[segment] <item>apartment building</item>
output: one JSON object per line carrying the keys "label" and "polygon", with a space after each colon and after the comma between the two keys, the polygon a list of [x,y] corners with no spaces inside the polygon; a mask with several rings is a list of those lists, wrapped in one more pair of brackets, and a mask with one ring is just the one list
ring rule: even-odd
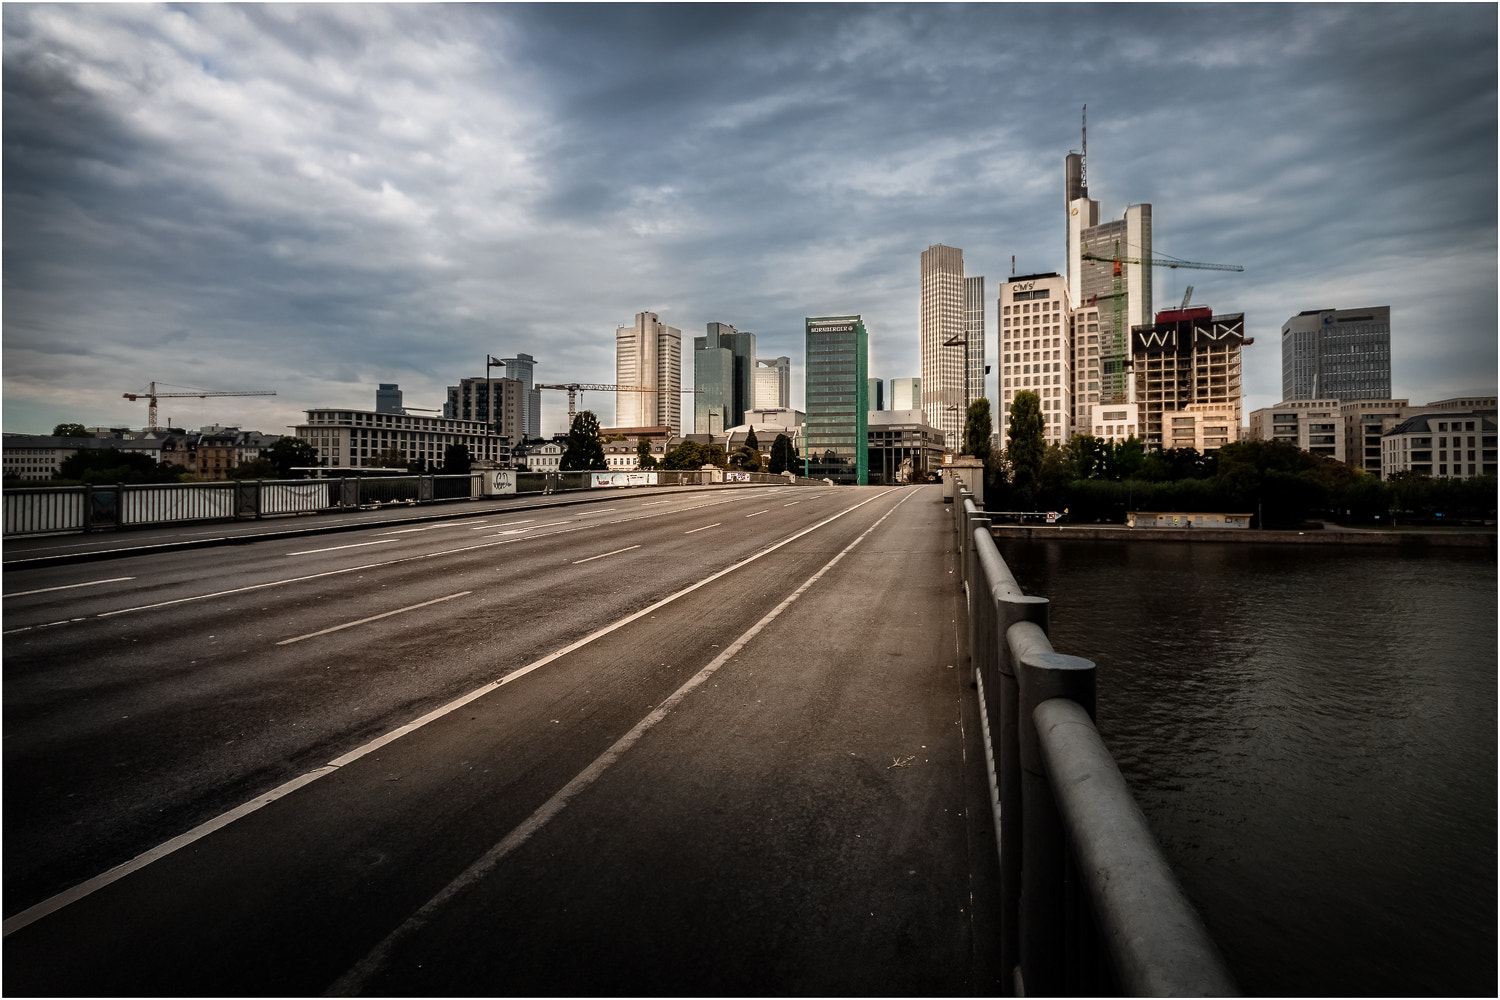
{"label": "apartment building", "polygon": [[1382,462],[1385,479],[1398,472],[1407,471],[1440,478],[1466,478],[1478,475],[1496,473],[1496,420],[1477,413],[1456,411],[1421,412],[1408,418],[1385,434],[1382,439]]}
{"label": "apartment building", "polygon": [[1241,422],[1242,376],[1241,349],[1254,341],[1246,338],[1243,313],[1214,316],[1209,308],[1198,307],[1158,312],[1153,324],[1134,327],[1131,334],[1131,397],[1138,406],[1138,434],[1148,451],[1189,446],[1181,443],[1191,437],[1200,451],[1211,440],[1210,450],[1237,439]]}

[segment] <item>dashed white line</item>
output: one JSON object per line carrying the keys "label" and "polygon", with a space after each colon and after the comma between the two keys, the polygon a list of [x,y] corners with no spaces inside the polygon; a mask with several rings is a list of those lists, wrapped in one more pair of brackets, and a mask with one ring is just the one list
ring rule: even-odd
{"label": "dashed white line", "polygon": [[530,524],[535,519],[525,519],[525,520],[502,522],[498,524],[483,524],[469,530],[485,530],[494,527],[506,527],[524,524]]}
{"label": "dashed white line", "polygon": [[451,595],[347,623],[277,642],[276,645],[287,645],[310,638],[327,634],[413,610],[450,600],[469,594],[470,590]]}
{"label": "dashed white line", "polygon": [[795,501],[785,504],[782,505],[783,507],[788,506],[794,505],[799,503],[802,501]]}
{"label": "dashed white line", "polygon": [[769,509],[764,509],[759,511],[758,511],[745,515],[746,518],[751,517],[759,515],[757,514],[768,512]]}
{"label": "dashed white line", "polygon": [[641,547],[639,544],[634,545],[578,560],[573,561],[572,564],[576,565],[587,562],[628,551]]}
{"label": "dashed white line", "polygon": [[716,522],[716,523],[685,531],[684,534],[689,534],[715,527],[720,526],[723,522]]}
{"label": "dashed white line", "polygon": [[44,588],[28,591],[3,594],[3,598],[9,598],[83,587],[87,587],[109,583],[129,581],[135,579],[134,577],[122,577],[54,587]]}
{"label": "dashed white line", "polygon": [[397,540],[388,538],[377,541],[355,543],[312,550],[301,550],[288,553],[288,555],[293,555],[314,554],[326,552],[380,544],[384,544],[396,541]]}

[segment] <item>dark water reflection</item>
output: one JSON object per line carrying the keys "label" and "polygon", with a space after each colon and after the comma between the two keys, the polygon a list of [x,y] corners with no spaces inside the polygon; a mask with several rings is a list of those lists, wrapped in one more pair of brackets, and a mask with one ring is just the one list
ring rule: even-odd
{"label": "dark water reflection", "polygon": [[1497,588],[1494,555],[1463,552],[1417,555],[1311,546],[1142,542],[1001,542],[1001,549],[1022,587],[1052,601],[1052,639],[1057,650],[1093,659],[1099,666],[1098,723],[1157,835],[1247,993],[1287,995],[1496,995],[1496,818]]}

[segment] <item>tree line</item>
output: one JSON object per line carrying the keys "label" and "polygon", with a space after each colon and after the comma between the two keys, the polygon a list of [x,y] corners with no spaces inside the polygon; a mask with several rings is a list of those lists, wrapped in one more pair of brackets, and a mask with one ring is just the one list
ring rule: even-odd
{"label": "tree line", "polygon": [[1072,523],[1123,523],[1128,511],[1249,513],[1266,528],[1292,528],[1317,520],[1375,526],[1406,523],[1494,519],[1498,478],[1492,474],[1462,479],[1437,478],[1401,471],[1383,480],[1365,470],[1276,441],[1238,441],[1204,454],[1190,448],[1147,451],[1139,438],[1111,441],[1077,433],[1064,445],[1046,443],[1039,396],[1023,390],[1013,401],[1004,450],[992,451],[990,405],[984,398],[970,404],[965,425],[965,453],[984,460],[986,508],[997,511],[1065,511]]}

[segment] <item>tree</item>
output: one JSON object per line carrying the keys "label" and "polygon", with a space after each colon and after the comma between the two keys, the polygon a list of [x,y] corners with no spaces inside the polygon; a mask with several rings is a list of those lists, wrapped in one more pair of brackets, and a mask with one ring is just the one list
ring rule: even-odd
{"label": "tree", "polygon": [[228,478],[238,480],[263,479],[273,479],[278,478],[276,464],[269,459],[264,457],[260,457],[241,463],[228,471]]}
{"label": "tree", "polygon": [[1008,433],[1007,457],[1011,468],[1011,479],[1017,502],[1029,506],[1034,499],[1045,451],[1042,416],[1039,397],[1032,391],[1020,391],[1011,405]]}
{"label": "tree", "polygon": [[95,483],[106,484],[157,483],[174,482],[180,469],[176,466],[152,460],[148,455],[137,451],[125,451],[108,448],[81,448],[60,462],[57,478],[89,484]]}
{"label": "tree", "polygon": [[595,470],[604,471],[608,469],[600,437],[600,426],[596,415],[591,411],[586,410],[576,415],[569,431],[564,451],[560,461],[560,471],[584,471]]}
{"label": "tree", "polygon": [[787,471],[796,471],[798,463],[794,448],[788,435],[782,433],[777,435],[772,444],[768,465],[768,471],[773,474],[780,474]]}
{"label": "tree", "polygon": [[407,462],[404,452],[395,448],[388,448],[372,455],[368,464],[372,467],[386,469],[406,468]]}
{"label": "tree", "polygon": [[704,446],[692,440],[684,440],[664,455],[662,466],[668,470],[695,470],[700,468],[706,461]]}
{"label": "tree", "polygon": [[747,436],[743,445],[758,452],[758,440],[753,425],[749,427]]}
{"label": "tree", "polygon": [[962,453],[984,461],[988,460],[991,449],[990,438],[993,428],[989,401],[985,398],[979,398],[970,403],[967,410]]}
{"label": "tree", "polygon": [[90,433],[83,425],[76,423],[63,423],[55,426],[52,432],[52,436],[76,438],[77,437],[92,437]]}
{"label": "tree", "polygon": [[636,452],[638,468],[642,470],[651,470],[657,468],[658,462],[651,452],[650,444],[647,438],[641,437],[638,441]]}
{"label": "tree", "polygon": [[305,468],[320,465],[317,449],[305,440],[290,436],[283,436],[267,448],[263,449],[260,456],[269,460],[275,467],[274,478],[282,479],[303,478],[307,473],[292,471],[299,467]]}
{"label": "tree", "polygon": [[760,471],[760,456],[758,451],[747,445],[738,446],[726,459],[729,465],[739,471],[756,472]]}
{"label": "tree", "polygon": [[466,445],[461,444],[452,444],[445,448],[443,468],[443,473],[449,475],[466,475],[470,473],[472,461]]}

